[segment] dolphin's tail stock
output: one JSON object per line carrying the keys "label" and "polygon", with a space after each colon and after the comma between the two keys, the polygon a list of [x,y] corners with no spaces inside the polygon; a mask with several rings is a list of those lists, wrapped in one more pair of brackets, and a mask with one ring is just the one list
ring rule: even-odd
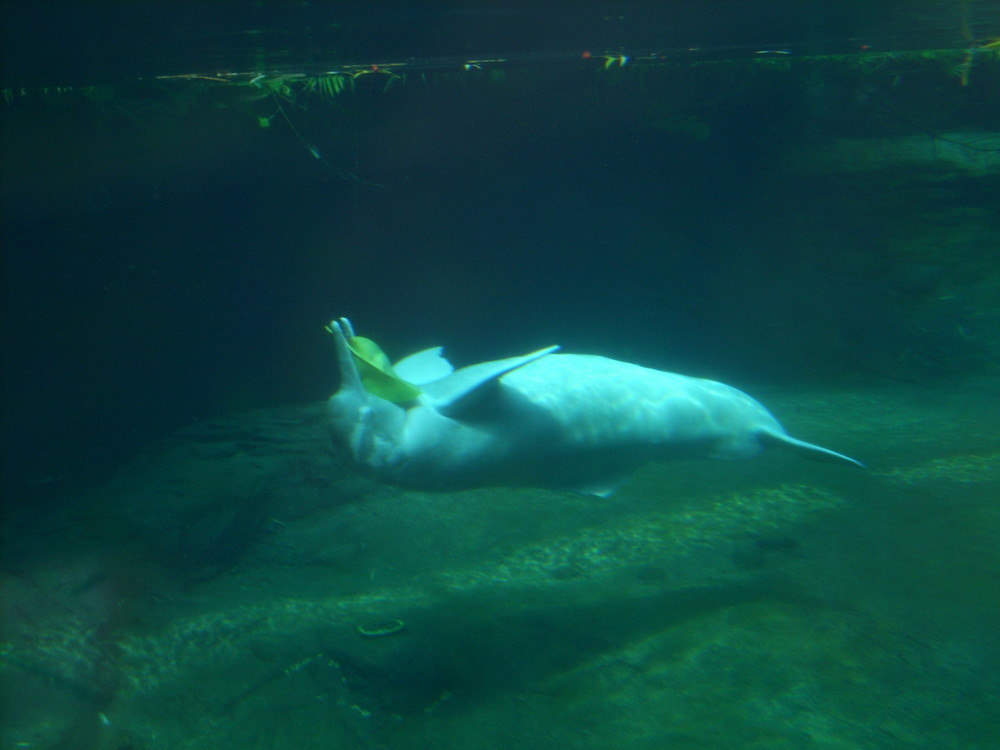
{"label": "dolphin's tail stock", "polygon": [[853,465],[861,468],[865,468],[864,464],[850,457],[823,447],[794,438],[784,433],[769,430],[765,430],[760,433],[761,441],[766,445],[777,446],[814,460]]}

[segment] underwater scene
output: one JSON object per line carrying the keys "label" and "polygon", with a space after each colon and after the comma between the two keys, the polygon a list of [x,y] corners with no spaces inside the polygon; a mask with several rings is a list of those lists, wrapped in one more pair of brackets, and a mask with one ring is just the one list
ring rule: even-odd
{"label": "underwater scene", "polygon": [[296,2],[4,2],[2,91],[3,467],[0,568],[0,750],[514,749],[993,750],[1000,738],[1000,5],[980,0],[632,2]]}

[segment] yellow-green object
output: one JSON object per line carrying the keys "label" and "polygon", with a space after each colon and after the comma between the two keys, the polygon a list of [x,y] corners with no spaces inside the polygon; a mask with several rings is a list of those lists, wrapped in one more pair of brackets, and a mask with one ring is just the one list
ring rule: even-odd
{"label": "yellow-green object", "polygon": [[367,338],[355,336],[347,339],[348,346],[354,356],[358,371],[365,389],[371,394],[392,402],[404,402],[416,399],[421,393],[420,389],[404,380],[395,373],[387,356],[375,342]]}

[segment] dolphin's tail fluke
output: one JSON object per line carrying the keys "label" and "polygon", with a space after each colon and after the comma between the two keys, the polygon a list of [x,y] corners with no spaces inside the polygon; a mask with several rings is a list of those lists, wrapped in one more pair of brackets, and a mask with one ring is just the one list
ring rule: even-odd
{"label": "dolphin's tail fluke", "polygon": [[768,430],[761,432],[761,439],[764,444],[776,446],[789,450],[810,459],[838,463],[853,465],[858,467],[865,468],[863,463],[840,453],[792,437],[786,434]]}

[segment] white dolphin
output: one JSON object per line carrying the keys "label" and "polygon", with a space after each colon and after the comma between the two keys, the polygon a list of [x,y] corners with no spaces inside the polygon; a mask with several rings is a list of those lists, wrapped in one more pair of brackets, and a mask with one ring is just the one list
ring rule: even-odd
{"label": "white dolphin", "polygon": [[669,373],[593,355],[557,354],[555,345],[522,356],[478,364],[456,370],[441,355],[442,347],[423,350],[392,365],[373,341],[356,336],[349,321],[343,317],[327,326],[335,341],[341,378],[339,390],[328,400],[328,416],[334,440],[357,470],[375,480],[422,490],[452,490],[501,485],[557,488],[604,496],[610,495],[634,470],[648,461],[687,457],[738,459],[754,456],[770,445],[783,447],[810,458],[864,466],[850,457],[791,437],[763,405],[737,389],[718,382]]}

